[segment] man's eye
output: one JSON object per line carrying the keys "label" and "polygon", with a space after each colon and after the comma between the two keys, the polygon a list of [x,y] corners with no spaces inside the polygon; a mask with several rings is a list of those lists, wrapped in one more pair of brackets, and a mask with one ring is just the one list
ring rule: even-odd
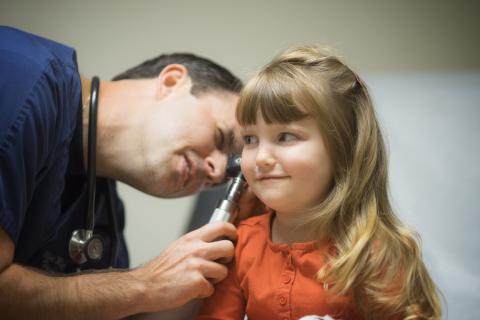
{"label": "man's eye", "polygon": [[252,144],[257,143],[257,138],[255,136],[251,135],[247,135],[243,136],[244,143],[245,145],[249,145]]}
{"label": "man's eye", "polygon": [[279,142],[286,142],[290,141],[297,140],[297,138],[294,134],[286,132],[281,132],[283,133],[280,133],[278,138]]}
{"label": "man's eye", "polygon": [[225,135],[221,129],[217,129],[217,133],[215,136],[215,143],[218,150],[223,150],[225,147]]}

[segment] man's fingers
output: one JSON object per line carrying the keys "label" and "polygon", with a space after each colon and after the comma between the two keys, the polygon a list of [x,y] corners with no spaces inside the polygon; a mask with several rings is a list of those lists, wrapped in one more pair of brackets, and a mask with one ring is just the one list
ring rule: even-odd
{"label": "man's fingers", "polygon": [[222,264],[206,260],[202,266],[202,273],[207,280],[212,283],[215,284],[221,281],[227,277],[228,273],[228,268]]}
{"label": "man's fingers", "polygon": [[213,222],[206,225],[198,229],[191,232],[186,236],[194,238],[207,242],[210,242],[222,238],[228,238],[235,242],[237,237],[237,233],[235,228],[233,224],[225,222]]}
{"label": "man's fingers", "polygon": [[211,296],[214,292],[214,287],[212,282],[211,282],[202,275],[199,275],[199,279],[198,280],[196,294],[195,298],[205,298]]}
{"label": "man's fingers", "polygon": [[209,260],[214,261],[221,259],[222,263],[228,263],[233,258],[234,254],[234,247],[233,243],[229,240],[219,240],[206,244],[206,245],[204,258]]}
{"label": "man's fingers", "polygon": [[191,260],[191,265],[195,267],[191,271],[194,275],[190,284],[195,293],[195,297],[200,298],[208,297],[213,294],[214,290],[213,284],[215,284],[225,279],[228,274],[228,268],[221,264],[214,262],[202,259]]}

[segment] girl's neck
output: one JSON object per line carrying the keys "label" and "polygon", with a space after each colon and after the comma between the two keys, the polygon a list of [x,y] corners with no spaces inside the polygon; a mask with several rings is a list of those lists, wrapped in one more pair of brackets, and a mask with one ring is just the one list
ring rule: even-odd
{"label": "girl's neck", "polygon": [[301,214],[289,215],[276,212],[272,218],[271,233],[271,239],[273,243],[286,243],[290,245],[293,243],[299,243],[313,241],[319,239],[319,235],[315,233],[313,229],[309,224],[305,222],[308,217],[308,214]]}

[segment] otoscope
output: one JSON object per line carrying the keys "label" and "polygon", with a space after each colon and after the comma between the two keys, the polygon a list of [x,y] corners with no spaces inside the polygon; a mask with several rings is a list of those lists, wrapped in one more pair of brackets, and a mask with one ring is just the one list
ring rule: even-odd
{"label": "otoscope", "polygon": [[232,223],[235,219],[235,212],[238,207],[238,202],[243,192],[246,188],[247,184],[243,175],[240,168],[240,163],[241,159],[240,155],[234,155],[229,158],[228,163],[227,161],[226,176],[232,178],[227,189],[225,197],[219,202],[212,215],[209,222],[220,221],[228,222]]}

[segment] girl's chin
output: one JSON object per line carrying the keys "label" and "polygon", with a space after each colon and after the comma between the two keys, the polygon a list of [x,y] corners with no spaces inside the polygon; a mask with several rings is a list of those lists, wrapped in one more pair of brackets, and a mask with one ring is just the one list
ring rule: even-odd
{"label": "girl's chin", "polygon": [[284,210],[288,208],[287,207],[285,203],[281,201],[262,200],[263,203],[269,208],[275,211],[286,211]]}

